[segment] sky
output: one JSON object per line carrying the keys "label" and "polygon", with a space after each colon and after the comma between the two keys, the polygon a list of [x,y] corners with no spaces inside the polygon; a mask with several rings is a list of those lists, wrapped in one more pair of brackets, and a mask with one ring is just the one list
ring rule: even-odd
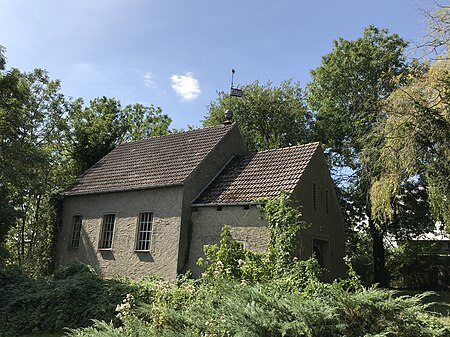
{"label": "sky", "polygon": [[361,36],[364,28],[371,24],[398,34],[409,41],[420,42],[426,33],[426,20],[421,10],[429,10],[433,5],[433,0],[312,0],[308,1],[298,0],[257,1],[253,0],[63,0],[0,0],[0,45],[6,46],[7,67],[16,67],[24,71],[40,68],[46,69],[51,79],[61,80],[63,94],[75,98],[82,97],[86,103],[93,98],[102,96],[113,97],[121,101],[122,105],[137,103],[158,106],[173,119],[171,127],[185,129],[188,125],[199,127],[207,111],[208,104],[217,98],[217,91],[229,91],[232,69],[236,70],[234,82],[237,86],[258,81],[264,83],[270,80],[277,86],[284,78],[299,81],[303,88],[310,79],[310,70],[320,65],[322,57],[332,50],[334,40],[338,38],[355,39]]}

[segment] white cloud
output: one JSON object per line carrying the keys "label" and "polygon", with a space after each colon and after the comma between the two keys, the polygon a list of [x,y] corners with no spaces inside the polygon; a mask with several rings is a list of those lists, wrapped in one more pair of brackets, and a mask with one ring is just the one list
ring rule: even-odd
{"label": "white cloud", "polygon": [[184,100],[189,101],[195,99],[201,92],[200,85],[197,79],[195,79],[193,73],[188,72],[184,75],[172,75],[170,79],[171,79],[172,83],[172,87],[178,95]]}
{"label": "white cloud", "polygon": [[145,86],[150,87],[155,87],[155,83],[152,78],[152,74],[150,72],[146,72],[143,77],[144,83]]}

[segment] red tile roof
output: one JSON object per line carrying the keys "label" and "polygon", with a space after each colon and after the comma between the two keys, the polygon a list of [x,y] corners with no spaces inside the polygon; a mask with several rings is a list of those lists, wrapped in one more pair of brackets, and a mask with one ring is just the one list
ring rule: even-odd
{"label": "red tile roof", "polygon": [[226,134],[232,129],[234,125],[219,125],[217,126],[162,136],[155,138],[121,144],[104,157],[66,188],[63,195],[77,195],[148,188],[158,186],[182,184],[187,177]]}
{"label": "red tile roof", "polygon": [[281,190],[291,193],[297,185],[302,174],[309,163],[314,153],[319,146],[319,142],[267,151],[243,155],[234,157],[222,171],[214,180],[200,195],[192,204],[213,204],[247,202],[253,202],[256,198],[278,196]]}

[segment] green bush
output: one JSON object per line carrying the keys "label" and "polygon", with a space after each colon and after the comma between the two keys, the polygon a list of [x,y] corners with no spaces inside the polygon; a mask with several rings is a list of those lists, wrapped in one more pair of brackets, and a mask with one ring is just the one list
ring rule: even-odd
{"label": "green bush", "polygon": [[0,274],[0,322],[0,336],[19,336],[27,333],[40,332],[60,332],[66,327],[81,327],[91,324],[91,319],[99,319],[109,321],[113,319],[116,305],[122,301],[126,294],[135,292],[139,295],[139,286],[127,280],[104,280],[98,277],[87,265],[75,264],[59,270],[53,277],[39,278],[30,278],[16,269],[1,269]]}
{"label": "green bush", "polygon": [[206,258],[200,258],[197,263],[204,268],[203,278],[208,280],[221,279],[237,280],[245,284],[268,283],[266,282],[276,283],[276,286],[291,291],[298,291],[308,286],[309,282],[318,280],[323,272],[315,258],[307,261],[302,261],[297,258],[301,248],[301,230],[309,227],[302,219],[301,213],[291,205],[287,196],[283,193],[280,197],[263,199],[264,203],[261,207],[265,212],[268,224],[269,236],[268,250],[263,253],[258,253],[247,250],[238,242],[232,239],[229,225],[223,225],[220,244],[205,245],[204,250]]}
{"label": "green bush", "polygon": [[215,279],[207,282],[187,280],[179,284],[154,284],[156,301],[143,307],[132,300],[132,305],[127,306],[127,314],[122,316],[122,326],[118,328],[104,322],[97,322],[90,328],[73,330],[70,336],[83,336],[87,337],[102,336],[241,336],[343,337],[363,336],[444,337],[450,335],[450,328],[442,325],[435,316],[428,313],[418,297],[396,297],[394,292],[370,288],[356,291],[348,291],[339,283],[327,284],[318,282],[306,292],[290,292],[268,284],[247,285],[228,279]]}
{"label": "green bush", "polygon": [[402,288],[414,290],[450,290],[450,257],[439,254],[439,247],[436,243],[428,242],[413,242],[402,242],[390,255],[387,261],[387,266],[390,272],[392,285],[398,288]]}

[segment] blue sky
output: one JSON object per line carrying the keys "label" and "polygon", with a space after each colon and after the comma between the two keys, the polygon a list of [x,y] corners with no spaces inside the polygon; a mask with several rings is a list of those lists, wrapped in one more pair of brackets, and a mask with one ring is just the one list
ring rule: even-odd
{"label": "blue sky", "polygon": [[212,0],[71,0],[0,0],[0,42],[7,50],[8,66],[28,71],[37,68],[48,69],[51,79],[61,79],[63,93],[74,98],[81,97],[87,102],[94,97],[105,96],[118,98],[123,105],[138,102],[159,106],[174,119],[171,127],[184,128],[188,125],[200,126],[209,102],[217,97],[216,91],[229,90],[231,69],[236,68],[235,83],[240,84],[271,80],[276,85],[284,79],[298,80],[303,87],[309,79],[309,71],[320,65],[321,57],[331,51],[333,40],[339,37],[353,39],[361,36],[363,28],[371,24],[388,29],[411,41],[421,41],[426,32],[426,22],[419,9],[430,9],[434,3],[429,0],[359,0],[323,1],[279,0],[275,1],[237,0],[216,1]]}

